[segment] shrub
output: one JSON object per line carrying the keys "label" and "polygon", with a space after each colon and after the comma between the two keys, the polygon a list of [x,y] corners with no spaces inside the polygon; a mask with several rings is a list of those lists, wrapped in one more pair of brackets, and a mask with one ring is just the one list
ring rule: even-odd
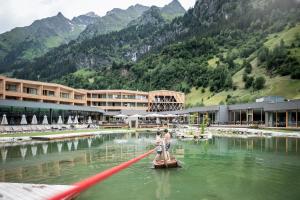
{"label": "shrub", "polygon": [[259,90],[264,88],[265,86],[266,79],[262,76],[258,77],[257,77],[254,82],[253,84],[253,88],[256,90]]}
{"label": "shrub", "polygon": [[254,79],[252,76],[248,76],[250,77],[247,77],[245,84],[245,89],[250,89],[248,88],[252,87]]}

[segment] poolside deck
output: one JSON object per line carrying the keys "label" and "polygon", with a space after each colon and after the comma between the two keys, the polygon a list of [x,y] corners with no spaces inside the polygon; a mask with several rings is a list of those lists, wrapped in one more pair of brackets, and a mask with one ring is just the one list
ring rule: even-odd
{"label": "poolside deck", "polygon": [[[0,199],[13,200],[42,200],[50,198],[52,196],[57,193],[58,193],[75,186],[65,185],[51,185],[41,184],[9,183],[2,183],[4,182],[0,183]],[[70,198],[71,199],[75,197]]]}
{"label": "poolside deck", "polygon": [[49,135],[35,136],[31,136],[31,139],[36,140],[53,140],[66,139],[82,137],[90,137],[96,135],[94,132],[89,132],[85,133],[74,133],[58,134]]}

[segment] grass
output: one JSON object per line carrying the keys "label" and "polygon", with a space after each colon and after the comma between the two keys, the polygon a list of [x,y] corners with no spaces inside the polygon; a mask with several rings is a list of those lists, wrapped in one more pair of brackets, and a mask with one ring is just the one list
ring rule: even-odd
{"label": "grass", "polygon": [[299,24],[294,27],[289,29],[286,29],[281,32],[275,34],[271,34],[268,38],[268,41],[263,44],[267,47],[272,49],[273,48],[277,45],[279,45],[281,40],[283,40],[284,41],[286,45],[290,45],[295,39],[297,33],[300,33],[300,24]]}
{"label": "grass", "polygon": [[209,60],[208,61],[208,65],[213,68],[217,67],[217,61],[219,61],[219,57],[218,59],[215,55],[214,58],[213,58]]}
{"label": "grass", "polygon": [[[194,106],[203,102],[205,106],[206,105],[217,105],[221,102],[225,102],[228,95],[232,96],[234,98],[239,102],[251,102],[260,97],[265,96],[274,95],[279,96],[283,96],[289,99],[300,99],[300,80],[294,80],[289,77],[291,76],[278,76],[270,77],[264,67],[258,65],[258,61],[256,55],[256,52],[249,56],[248,60],[251,60],[252,70],[251,76],[257,77],[260,76],[264,76],[266,80],[265,88],[259,91],[254,91],[251,89],[245,89],[244,86],[245,84],[242,79],[244,69],[240,70],[232,76],[233,83],[237,88],[236,90],[232,90],[224,91],[217,93],[213,93],[209,91],[209,88],[205,88],[205,93],[200,92],[202,88],[197,89],[193,87],[190,93],[186,95],[186,103]],[[272,48],[279,44],[282,38],[288,46],[296,39],[296,33],[300,33],[300,25],[295,26],[295,27],[288,29],[276,34],[272,34],[268,37],[268,41],[265,42],[265,46]],[[291,55],[299,59],[300,62],[300,48],[294,48],[290,49]],[[215,56],[214,58],[209,60],[208,64],[213,67],[216,63],[217,59]],[[242,59],[237,58],[234,63],[242,64]]]}

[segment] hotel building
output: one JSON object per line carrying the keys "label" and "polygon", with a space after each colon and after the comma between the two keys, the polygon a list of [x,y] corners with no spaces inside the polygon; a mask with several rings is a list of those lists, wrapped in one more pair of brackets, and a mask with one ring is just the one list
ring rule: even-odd
{"label": "hotel building", "polygon": [[[53,116],[56,111],[66,116],[75,112],[76,113],[81,112],[81,114],[91,115],[91,112],[98,113],[102,113],[101,116],[105,113],[115,113],[123,111],[137,111],[150,112],[173,111],[183,109],[185,101],[185,95],[179,92],[162,90],[149,92],[125,90],[92,90],[76,89],[59,84],[25,80],[10,78],[4,76],[0,76],[0,107],[1,114],[9,112],[14,115],[17,107],[19,111],[16,115],[20,115],[24,111],[28,112],[31,108],[38,109],[39,114],[44,109],[50,109],[45,113],[48,115]],[[103,117],[97,117],[97,119],[101,119]],[[60,112],[66,110],[62,113]]]}

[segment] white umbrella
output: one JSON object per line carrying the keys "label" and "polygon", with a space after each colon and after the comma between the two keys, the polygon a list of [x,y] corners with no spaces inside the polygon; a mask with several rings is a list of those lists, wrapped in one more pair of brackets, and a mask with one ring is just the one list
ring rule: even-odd
{"label": "white umbrella", "polygon": [[73,124],[73,122],[71,118],[71,116],[69,116],[68,119],[67,124]]}
{"label": "white umbrella", "polygon": [[162,116],[162,115],[155,113],[150,113],[152,114],[147,114],[146,117],[151,118],[163,117]]}
{"label": "white umbrella", "polygon": [[74,122],[72,123],[77,124],[79,123],[77,114],[74,119]]}
{"label": "white umbrella", "polygon": [[114,116],[116,118],[127,118],[128,116],[123,114],[119,114]]}
{"label": "white umbrella", "polygon": [[129,116],[132,118],[140,118],[144,116],[137,114]]}
{"label": "white umbrella", "polygon": [[27,121],[25,115],[23,113],[20,124],[23,125],[27,125]]}
{"label": "white umbrella", "polygon": [[43,125],[48,125],[48,120],[46,115],[45,114],[42,122]]}
{"label": "white umbrella", "polygon": [[62,118],[63,117],[59,116],[57,123],[58,124],[60,125],[63,124]]}
{"label": "white umbrella", "polygon": [[38,124],[36,115],[33,115],[32,119],[31,124],[34,125]]}
{"label": "white umbrella", "polygon": [[1,125],[8,125],[8,123],[6,115],[4,114],[2,118]]}
{"label": "white umbrella", "polygon": [[168,114],[163,117],[177,117],[177,115],[172,114]]}
{"label": "white umbrella", "polygon": [[158,118],[156,118],[156,124],[160,124],[160,119]]}
{"label": "white umbrella", "polygon": [[92,120],[90,115],[88,118],[88,122],[86,123],[91,124],[92,124]]}

